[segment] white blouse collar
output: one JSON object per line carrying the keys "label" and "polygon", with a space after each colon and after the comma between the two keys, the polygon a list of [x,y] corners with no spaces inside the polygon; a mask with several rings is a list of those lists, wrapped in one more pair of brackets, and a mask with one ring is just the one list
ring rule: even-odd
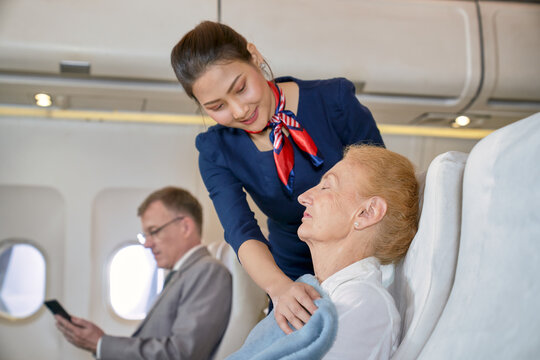
{"label": "white blouse collar", "polygon": [[333,274],[321,283],[321,287],[330,294],[340,285],[351,280],[369,280],[381,283],[381,278],[380,263],[378,259],[372,256],[372,257],[365,258],[350,265]]}

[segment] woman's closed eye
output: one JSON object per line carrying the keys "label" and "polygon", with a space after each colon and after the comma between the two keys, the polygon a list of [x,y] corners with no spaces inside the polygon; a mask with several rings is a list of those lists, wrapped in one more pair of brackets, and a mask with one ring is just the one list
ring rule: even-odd
{"label": "woman's closed eye", "polygon": [[321,190],[327,190],[333,188],[335,188],[338,184],[336,176],[331,173],[326,173],[323,177],[320,182],[320,186]]}
{"label": "woman's closed eye", "polygon": [[246,87],[246,83],[243,83],[240,88],[236,91],[238,95],[239,94],[240,94],[245,91]]}
{"label": "woman's closed eye", "polygon": [[218,111],[222,109],[223,108],[223,104],[219,104],[214,106],[213,106],[209,108],[209,110],[214,111]]}

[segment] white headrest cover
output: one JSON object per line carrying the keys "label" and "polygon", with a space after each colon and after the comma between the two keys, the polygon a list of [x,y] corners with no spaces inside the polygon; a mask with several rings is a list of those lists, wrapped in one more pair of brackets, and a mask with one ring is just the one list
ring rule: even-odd
{"label": "white headrest cover", "polygon": [[396,266],[395,281],[389,288],[395,299],[402,318],[402,341],[392,359],[415,359],[432,332],[445,305],[453,283],[459,243],[461,216],[462,180],[467,154],[459,152],[447,152],[436,157],[429,166],[426,177],[422,209],[418,231],[403,261]]}

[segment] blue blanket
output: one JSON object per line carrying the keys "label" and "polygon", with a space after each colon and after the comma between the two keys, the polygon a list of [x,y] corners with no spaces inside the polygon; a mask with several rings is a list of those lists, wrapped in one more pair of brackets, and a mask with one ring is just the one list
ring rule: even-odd
{"label": "blue blanket", "polygon": [[313,286],[321,295],[315,302],[318,308],[307,323],[299,330],[287,335],[280,329],[275,319],[273,311],[253,328],[243,345],[238,351],[229,356],[225,360],[274,360],[278,359],[297,360],[312,360],[321,359],[333,344],[337,330],[337,312],[334,305],[327,294],[322,289],[314,276],[307,274],[297,280]]}

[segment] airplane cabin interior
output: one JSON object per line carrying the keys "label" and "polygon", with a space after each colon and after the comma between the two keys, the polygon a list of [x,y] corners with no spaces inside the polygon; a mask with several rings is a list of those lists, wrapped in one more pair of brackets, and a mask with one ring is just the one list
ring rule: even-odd
{"label": "airplane cabin interior", "polygon": [[[131,1],[1,0],[0,5],[0,360],[93,359],[92,355],[71,345],[56,329],[54,319],[42,302],[56,298],[70,314],[89,319],[111,334],[130,337],[164,287],[167,271],[158,268],[151,252],[140,245],[136,235],[142,230],[136,209],[149,193],[168,184],[188,189],[202,204],[204,221],[201,238],[213,256],[229,268],[233,281],[230,321],[212,360],[222,360],[239,349],[268,306],[268,297],[243,269],[235,252],[224,240],[224,231],[200,173],[195,137],[216,123],[184,92],[170,65],[170,51],[184,34],[205,19],[227,24],[254,43],[265,58],[274,76],[291,76],[305,80],[343,77],[354,83],[357,99],[371,111],[387,148],[408,158],[414,165],[421,188],[419,228],[403,261],[383,267],[383,282],[394,300],[402,321],[400,344],[391,359],[533,359],[540,353],[540,315],[535,311],[540,295],[540,117],[540,1],[439,0],[275,0],[267,1],[223,0]],[[248,202],[263,233],[268,234],[266,216],[248,195]]]}

